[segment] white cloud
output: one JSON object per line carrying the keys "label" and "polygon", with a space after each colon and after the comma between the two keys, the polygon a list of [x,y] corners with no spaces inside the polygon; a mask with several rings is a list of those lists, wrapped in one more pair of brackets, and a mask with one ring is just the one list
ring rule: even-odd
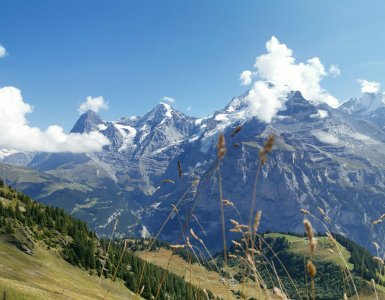
{"label": "white cloud", "polygon": [[241,85],[247,85],[251,84],[252,80],[253,73],[251,71],[247,70],[246,70],[242,72],[239,79],[240,79],[241,83]]}
{"label": "white cloud", "polygon": [[379,91],[380,87],[380,83],[378,82],[372,82],[362,79],[358,79],[357,81],[361,86],[361,92],[364,93],[376,93]]}
{"label": "white cloud", "polygon": [[329,73],[332,77],[336,77],[340,75],[341,73],[341,71],[338,65],[336,65],[332,64],[329,69]]}
{"label": "white cloud", "polygon": [[89,110],[91,110],[97,113],[100,109],[106,110],[108,109],[108,105],[107,103],[102,96],[100,96],[93,98],[90,96],[88,96],[85,102],[81,103],[78,109],[78,111],[80,114],[84,113]]}
{"label": "white cloud", "polygon": [[2,58],[8,55],[7,51],[6,51],[5,47],[0,44],[0,58]]}
{"label": "white cloud", "polygon": [[193,110],[192,109],[191,105],[190,107],[189,105],[186,110],[189,111]]}
{"label": "white cloud", "polygon": [[338,100],[320,86],[320,81],[328,75],[318,57],[310,58],[304,63],[297,63],[293,55],[293,51],[284,44],[282,44],[273,36],[266,44],[267,53],[257,57],[256,62],[254,66],[259,79],[253,83],[252,88],[247,97],[251,107],[251,113],[266,122],[270,122],[275,115],[283,106],[287,98],[287,94],[291,91],[300,91],[304,97],[310,101],[317,103],[325,102],[333,107],[338,107]]}
{"label": "white cloud", "polygon": [[24,102],[20,90],[14,87],[4,87],[0,89],[0,148],[12,149],[20,151],[41,152],[71,152],[76,153],[100,151],[103,146],[109,143],[106,137],[97,132],[92,132],[88,134],[66,134],[62,128],[56,125],[49,126],[46,131],[41,131],[39,128],[30,126],[26,118],[27,114],[33,111],[33,107]]}
{"label": "white cloud", "polygon": [[165,101],[169,103],[175,103],[175,99],[172,98],[167,96],[165,96],[160,99],[163,101]]}

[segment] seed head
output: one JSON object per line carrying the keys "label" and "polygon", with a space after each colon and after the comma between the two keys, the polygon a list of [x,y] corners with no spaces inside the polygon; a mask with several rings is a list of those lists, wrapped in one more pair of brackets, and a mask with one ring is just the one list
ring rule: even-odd
{"label": "seed head", "polygon": [[311,260],[308,260],[306,265],[307,271],[310,276],[310,277],[314,278],[316,274],[317,271],[315,266]]}
{"label": "seed head", "polygon": [[374,260],[379,263],[379,264],[384,265],[384,260],[377,256],[374,256],[373,259]]}
{"label": "seed head", "polygon": [[226,153],[227,149],[226,150],[225,139],[223,134],[222,132],[219,136],[218,140],[217,149],[217,155],[218,159],[222,159]]}
{"label": "seed head", "polygon": [[303,221],[305,228],[306,232],[308,237],[310,250],[313,252],[314,251],[315,251],[317,243],[315,239],[314,240],[314,235],[311,223],[310,222],[308,219],[306,219]]}
{"label": "seed head", "polygon": [[379,244],[376,242],[371,243],[373,244],[373,245],[376,249],[377,251],[380,247]]}
{"label": "seed head", "polygon": [[261,215],[262,213],[260,209],[256,214],[254,221],[253,229],[255,233],[257,231],[260,223],[261,217]]}

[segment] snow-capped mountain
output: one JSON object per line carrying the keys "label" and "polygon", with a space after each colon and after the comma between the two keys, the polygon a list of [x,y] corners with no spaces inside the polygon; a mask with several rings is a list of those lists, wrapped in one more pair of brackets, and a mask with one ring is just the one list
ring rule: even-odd
{"label": "snow-capped mountain", "polygon": [[[274,134],[276,142],[267,164],[262,169],[258,190],[257,208],[263,210],[262,229],[282,231],[303,231],[302,218],[299,212],[300,208],[308,209],[317,214],[317,207],[323,208],[332,220],[332,230],[347,234],[358,242],[366,242],[370,223],[385,212],[385,133],[380,117],[385,120],[383,94],[375,95],[366,94],[359,98],[349,100],[336,110],[325,104],[315,104],[303,98],[300,92],[291,92],[285,105],[269,125],[250,115],[246,94],[232,99],[226,107],[205,118],[194,118],[177,111],[169,105],[161,103],[142,117],[124,117],[116,121],[106,121],[90,110],[82,115],[71,132],[83,132],[98,131],[106,136],[111,143],[100,152],[91,154],[36,154],[23,165],[33,170],[0,165],[0,176],[37,199],[46,203],[61,206],[85,220],[100,234],[109,234],[114,219],[119,218],[118,230],[120,234],[155,234],[170,213],[172,206],[179,202],[179,218],[172,216],[162,233],[161,238],[173,241],[180,237],[180,221],[190,223],[212,248],[220,247],[219,203],[216,146],[219,133],[224,132],[228,150],[221,166],[224,196],[235,204],[245,222],[249,215],[251,193],[260,149],[269,134]],[[234,210],[226,208],[226,219],[237,218]],[[379,227],[374,230],[375,236],[383,236],[383,230]],[[315,227],[322,231],[322,225],[314,221]],[[198,185],[191,185],[197,179],[201,180]],[[179,176],[178,161],[183,175]]]}
{"label": "snow-capped mountain", "polygon": [[375,123],[385,129],[385,93],[377,93],[379,94],[371,93],[364,93],[361,97],[357,98],[353,98],[347,101],[340,106],[340,109],[350,114],[361,117]]}

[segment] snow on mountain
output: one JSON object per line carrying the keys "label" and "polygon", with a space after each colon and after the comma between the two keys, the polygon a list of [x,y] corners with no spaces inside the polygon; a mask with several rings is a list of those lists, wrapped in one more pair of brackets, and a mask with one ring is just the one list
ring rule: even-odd
{"label": "snow on mountain", "polygon": [[355,114],[360,113],[358,114],[366,115],[370,114],[379,109],[385,107],[385,93],[373,94],[375,93],[364,93],[361,97],[357,98],[353,98],[347,101],[340,106],[340,110],[341,109],[350,114]]}
{"label": "snow on mountain", "polygon": [[[248,93],[232,99],[226,107],[205,118],[192,118],[176,110],[168,104],[160,103],[143,116],[124,117],[114,121],[104,121],[96,113],[89,111],[81,115],[71,132],[99,131],[111,141],[101,152],[84,155],[66,154],[36,154],[26,166],[40,171],[49,182],[37,184],[27,177],[11,178],[17,187],[46,203],[62,206],[85,220],[101,235],[111,231],[109,227],[115,218],[119,218],[118,232],[126,235],[128,231],[140,235],[145,228],[146,235],[154,233],[170,212],[170,207],[184,195],[180,206],[187,212],[194,208],[194,214],[202,223],[208,236],[210,247],[215,248],[219,243],[218,193],[216,167],[216,146],[219,133],[224,132],[227,146],[227,152],[221,169],[225,198],[234,202],[243,217],[247,218],[250,198],[260,148],[270,133],[276,136],[274,150],[269,157],[268,164],[263,167],[258,188],[258,209],[262,209],[264,216],[263,229],[303,231],[302,217],[298,212],[300,208],[307,208],[314,212],[320,207],[324,208],[340,230],[359,242],[366,236],[371,221],[377,217],[377,212],[385,211],[385,136],[384,132],[385,112],[382,95],[365,94],[360,98],[351,99],[336,110],[325,104],[316,104],[305,99],[300,92],[291,92],[283,107],[269,125],[249,115],[249,102],[245,99]],[[180,229],[177,218],[172,218],[161,238],[172,241]],[[200,178],[202,183],[190,190],[192,181]],[[163,179],[171,179],[175,184],[162,184]],[[178,160],[181,164],[183,177],[179,178]],[[226,211],[226,219],[235,217],[231,211]],[[239,125],[241,129],[236,135],[231,135]],[[315,229],[322,230],[321,224],[314,223]],[[384,233],[380,229],[374,233],[382,237]],[[186,216],[180,216],[182,223]]]}
{"label": "snow on mountain", "polygon": [[347,101],[340,106],[339,109],[351,115],[364,119],[373,123],[385,129],[385,117],[384,119],[385,111],[385,93],[380,93],[376,94],[372,93],[364,93],[361,97],[357,98],[353,98]]}
{"label": "snow on mountain", "polygon": [[9,156],[18,152],[19,151],[4,149],[0,149],[0,161],[5,160],[3,159]]}

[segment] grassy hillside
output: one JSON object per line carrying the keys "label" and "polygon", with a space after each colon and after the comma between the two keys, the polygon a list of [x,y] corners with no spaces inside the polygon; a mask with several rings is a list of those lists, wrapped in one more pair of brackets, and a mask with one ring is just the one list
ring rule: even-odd
{"label": "grassy hillside", "polygon": [[[130,299],[134,294],[129,289],[139,296],[150,299],[156,296],[161,299],[207,298],[210,292],[202,290],[186,282],[181,278],[153,264],[145,262],[126,248],[126,241],[117,241],[99,240],[94,233],[90,231],[85,223],[74,218],[67,214],[61,209],[51,207],[35,202],[28,197],[6,186],[0,180],[0,262],[2,266],[0,273],[0,287],[17,299],[25,297],[29,299],[61,298],[68,299]],[[102,284],[98,286],[98,277],[102,278]]]}
{"label": "grassy hillside", "polygon": [[9,299],[23,299],[28,300],[53,299],[104,299],[108,291],[108,299],[134,299],[135,295],[126,287],[122,281],[113,282],[104,278],[99,286],[98,279],[97,275],[90,276],[88,272],[72,265],[63,260],[55,251],[47,250],[46,246],[35,244],[33,255],[29,255],[15,248],[15,246],[0,242],[0,296],[5,291]]}
{"label": "grassy hillside", "polygon": [[[340,243],[334,244],[325,236],[317,237],[318,244],[316,252],[310,253],[306,237],[280,233],[269,233],[263,235],[264,240],[269,243],[270,249],[266,246],[262,250],[266,258],[276,266],[276,270],[287,293],[294,299],[307,299],[308,286],[309,282],[305,281],[304,265],[309,257],[311,256],[317,268],[316,291],[316,299],[342,299],[344,290],[353,299],[358,299],[354,294],[353,288],[349,282],[347,268],[351,274],[359,291],[360,299],[376,299],[376,295],[371,283],[361,279],[355,271],[357,262],[353,261],[351,252]],[[170,246],[165,243],[159,243],[150,251],[146,249],[151,241],[135,241],[133,248],[141,258],[167,269],[199,287],[209,289],[217,296],[227,299],[269,299],[266,293],[273,294],[272,288],[281,284],[275,280],[273,271],[262,258],[258,256],[258,268],[269,288],[257,295],[255,282],[247,272],[247,268],[242,263],[242,254],[233,259],[236,250],[233,246],[229,250],[229,255],[226,284],[224,284],[222,275],[218,272],[216,266],[222,271],[224,267],[222,254],[218,253],[212,261],[198,263],[187,250],[180,251],[178,256],[170,250]],[[385,299],[385,288],[380,285],[376,284],[376,290],[378,299]],[[350,241],[350,249],[362,248],[356,244]],[[298,296],[292,285],[293,281],[300,294]],[[281,262],[288,272],[291,278],[284,272]],[[373,260],[371,254],[367,253],[368,260]],[[337,254],[341,250],[341,256]]]}

